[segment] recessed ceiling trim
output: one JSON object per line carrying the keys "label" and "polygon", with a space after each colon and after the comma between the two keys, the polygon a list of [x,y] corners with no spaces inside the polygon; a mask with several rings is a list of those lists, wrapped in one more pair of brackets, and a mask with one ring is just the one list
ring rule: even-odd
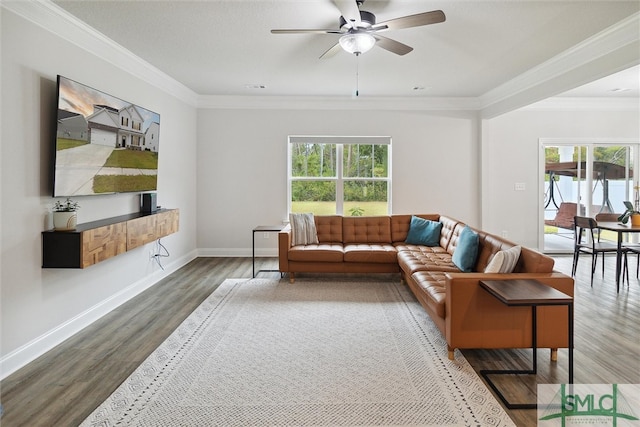
{"label": "recessed ceiling trim", "polygon": [[[638,29],[640,25],[640,13],[636,13],[543,63],[527,71],[515,78],[487,92],[480,97],[484,117],[489,118],[503,113],[558,94],[594,80],[608,74],[625,69],[640,63],[640,33]],[[588,70],[581,73],[583,81],[569,79],[561,88],[559,83],[566,74],[579,70]],[[592,67],[595,62],[604,58],[597,67]],[[530,99],[533,93],[538,99]]]}
{"label": "recessed ceiling trim", "polygon": [[370,98],[334,97],[278,96],[243,96],[203,95],[199,97],[197,107],[205,109],[262,109],[285,110],[295,109],[314,110],[375,110],[398,111],[402,110],[413,111],[478,111],[480,106],[478,98],[437,98],[383,97]]}
{"label": "recessed ceiling trim", "polygon": [[[0,7],[12,12],[144,81],[192,106],[206,108],[256,108],[287,109],[296,108],[319,109],[334,109],[338,103],[340,109],[401,110],[480,110],[483,117],[488,118],[519,108],[612,73],[640,63],[640,44],[638,28],[640,24],[639,12],[535,68],[476,98],[362,98],[355,100],[349,97],[297,97],[201,96],[188,88],[50,1],[12,1],[0,3]],[[569,74],[579,79],[568,79]]]}
{"label": "recessed ceiling trim", "polygon": [[91,53],[121,69],[192,106],[196,106],[197,98],[196,93],[168,75],[132,53],[127,49],[120,45],[50,1],[13,1],[9,2],[1,2],[0,7],[8,10],[78,47]]}

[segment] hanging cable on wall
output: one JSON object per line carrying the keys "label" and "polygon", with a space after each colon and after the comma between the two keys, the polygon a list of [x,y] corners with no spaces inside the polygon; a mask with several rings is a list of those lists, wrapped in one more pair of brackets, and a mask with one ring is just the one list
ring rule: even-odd
{"label": "hanging cable on wall", "polygon": [[158,239],[156,243],[157,245],[156,253],[153,256],[153,257],[161,269],[164,270],[164,268],[161,262],[161,258],[168,257],[170,256],[170,254],[166,247],[162,244],[160,239]]}

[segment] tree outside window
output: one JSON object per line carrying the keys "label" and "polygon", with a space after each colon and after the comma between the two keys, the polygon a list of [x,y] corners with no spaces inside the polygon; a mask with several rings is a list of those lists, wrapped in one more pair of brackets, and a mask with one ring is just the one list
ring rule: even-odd
{"label": "tree outside window", "polygon": [[373,137],[370,142],[364,137],[353,140],[347,137],[296,137],[294,142],[290,139],[289,162],[290,171],[289,178],[290,212],[310,212],[320,215],[340,214],[355,216],[365,216],[386,215],[390,213],[390,138]]}

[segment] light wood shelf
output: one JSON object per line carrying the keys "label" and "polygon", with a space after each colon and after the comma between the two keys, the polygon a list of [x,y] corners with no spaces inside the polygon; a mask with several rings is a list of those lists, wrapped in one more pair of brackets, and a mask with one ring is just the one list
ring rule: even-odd
{"label": "light wood shelf", "polygon": [[162,209],[152,213],[137,213],[119,216],[77,225],[76,230],[66,231],[47,230],[42,232],[42,268],[85,268],[166,236],[177,232],[179,228],[179,209]]}

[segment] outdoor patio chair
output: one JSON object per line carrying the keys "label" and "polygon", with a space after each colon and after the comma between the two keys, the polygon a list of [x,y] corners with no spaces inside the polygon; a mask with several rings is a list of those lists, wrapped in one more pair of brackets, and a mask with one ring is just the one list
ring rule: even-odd
{"label": "outdoor patio chair", "polygon": [[[576,214],[578,206],[577,203],[571,202],[562,202],[560,206],[555,215],[554,219],[545,220],[545,225],[553,226],[566,229],[573,230],[574,228],[574,217]],[[580,212],[584,215],[584,206],[580,205]]]}

